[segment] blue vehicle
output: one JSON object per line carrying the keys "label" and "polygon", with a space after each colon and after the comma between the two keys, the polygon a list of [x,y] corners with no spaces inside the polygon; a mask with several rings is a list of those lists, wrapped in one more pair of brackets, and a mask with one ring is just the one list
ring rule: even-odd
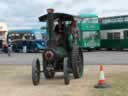
{"label": "blue vehicle", "polygon": [[23,47],[26,46],[27,48],[27,52],[37,52],[46,48],[47,47],[46,43],[48,38],[47,33],[45,29],[41,30],[42,29],[29,29],[25,30],[24,29],[20,30],[9,30],[8,37],[8,39],[10,39],[12,43],[12,47],[13,51],[17,52],[21,52],[23,51]]}

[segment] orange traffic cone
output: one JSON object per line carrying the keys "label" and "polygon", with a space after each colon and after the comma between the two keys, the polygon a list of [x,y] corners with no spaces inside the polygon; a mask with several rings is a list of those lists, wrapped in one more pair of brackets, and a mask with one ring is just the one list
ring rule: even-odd
{"label": "orange traffic cone", "polygon": [[104,77],[104,72],[103,65],[100,65],[100,74],[99,81],[97,85],[95,85],[95,88],[105,88],[112,87],[110,85],[106,84],[105,75]]}

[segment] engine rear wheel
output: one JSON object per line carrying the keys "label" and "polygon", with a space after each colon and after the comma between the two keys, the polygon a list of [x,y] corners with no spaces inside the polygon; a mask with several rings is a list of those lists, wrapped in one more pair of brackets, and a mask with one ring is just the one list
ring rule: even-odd
{"label": "engine rear wheel", "polygon": [[84,63],[83,54],[82,50],[79,50],[79,57],[80,61],[79,59],[80,69],[80,77],[82,77],[84,72]]}
{"label": "engine rear wheel", "polygon": [[49,64],[45,61],[43,61],[43,67],[44,75],[46,79],[53,79],[55,75],[55,71],[53,69],[52,71],[52,66],[49,66],[53,64]]}
{"label": "engine rear wheel", "polygon": [[32,63],[32,79],[33,85],[38,85],[40,81],[40,63],[39,59],[34,59]]}
{"label": "engine rear wheel", "polygon": [[50,72],[46,71],[48,72],[44,72],[44,75],[46,79],[53,79],[55,75],[55,72]]}
{"label": "engine rear wheel", "polygon": [[83,74],[83,64],[84,66],[83,61],[83,55],[81,50],[78,49],[80,48],[75,47],[77,48],[73,48],[71,57],[72,65],[72,69],[74,77],[75,78],[80,78]]}

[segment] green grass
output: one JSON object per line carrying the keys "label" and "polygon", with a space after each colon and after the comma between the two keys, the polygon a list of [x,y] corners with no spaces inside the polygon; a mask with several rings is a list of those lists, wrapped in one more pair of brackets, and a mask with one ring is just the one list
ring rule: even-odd
{"label": "green grass", "polygon": [[[125,73],[111,74],[112,75],[108,77],[109,82],[108,80],[107,84],[108,83],[113,87],[111,88],[102,89],[90,88],[91,96],[128,96],[128,74],[127,76],[128,72],[126,73],[125,71]],[[93,83],[95,82],[94,80]]]}

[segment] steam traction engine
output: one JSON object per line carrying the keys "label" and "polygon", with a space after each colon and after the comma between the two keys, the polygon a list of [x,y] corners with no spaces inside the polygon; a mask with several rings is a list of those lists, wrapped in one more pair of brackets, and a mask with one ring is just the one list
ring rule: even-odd
{"label": "steam traction engine", "polygon": [[[64,22],[69,22],[73,20],[74,20],[73,16],[68,14],[62,13],[54,13],[54,10],[52,9],[48,9],[47,11],[48,13],[40,17],[39,18],[40,21],[48,23],[47,24],[47,30],[49,37],[49,39],[47,43],[48,47],[46,48],[42,54],[42,64],[40,64],[40,60],[37,58],[34,59],[32,65],[32,80],[34,85],[38,85],[40,80],[40,73],[43,72],[45,77],[45,78],[50,79],[54,78],[56,72],[63,72],[64,74],[64,82],[66,85],[70,83],[70,78],[69,74],[73,73],[74,78],[80,78],[83,74],[83,55],[81,50],[77,44],[77,39],[73,38],[73,34],[70,32],[69,32],[68,28],[65,28],[65,38],[63,38],[63,44],[57,46],[56,35],[54,31],[54,24],[55,20],[59,19],[60,20]],[[43,70],[41,70],[41,65],[43,66]]]}

